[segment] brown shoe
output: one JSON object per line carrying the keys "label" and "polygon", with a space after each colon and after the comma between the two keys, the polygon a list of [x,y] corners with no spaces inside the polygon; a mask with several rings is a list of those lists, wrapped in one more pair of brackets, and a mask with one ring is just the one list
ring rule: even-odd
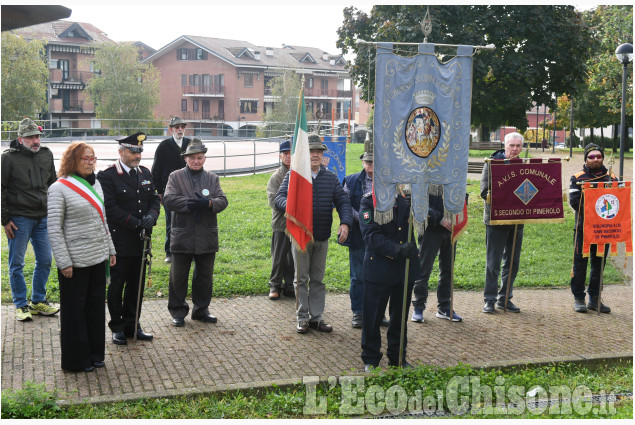
{"label": "brown shoe", "polygon": [[320,332],[332,332],[333,329],[331,325],[329,325],[325,322],[322,320],[318,321],[320,322],[309,322],[309,327],[312,329],[317,330]]}
{"label": "brown shoe", "polygon": [[269,294],[269,299],[272,300],[278,300],[280,296],[278,291],[275,290],[271,290]]}
{"label": "brown shoe", "polygon": [[296,332],[299,333],[303,334],[308,332],[309,330],[309,323],[306,321],[300,321],[297,326],[296,328]]}

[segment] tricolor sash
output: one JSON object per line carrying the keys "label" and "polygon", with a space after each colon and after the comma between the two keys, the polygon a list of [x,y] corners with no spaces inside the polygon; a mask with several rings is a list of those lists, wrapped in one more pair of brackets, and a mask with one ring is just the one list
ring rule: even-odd
{"label": "tricolor sash", "polygon": [[104,212],[105,211],[104,202],[100,196],[90,184],[84,179],[78,176],[72,175],[74,176],[60,177],[58,181],[68,187],[86,200],[96,209],[105,225]]}

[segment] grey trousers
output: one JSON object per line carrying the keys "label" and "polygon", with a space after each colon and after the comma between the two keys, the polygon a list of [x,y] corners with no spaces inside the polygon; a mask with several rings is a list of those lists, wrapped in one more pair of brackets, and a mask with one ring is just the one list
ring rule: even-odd
{"label": "grey trousers", "polygon": [[280,231],[274,231],[272,235],[271,245],[272,267],[269,283],[271,290],[275,289],[280,291],[287,287],[290,291],[293,286],[294,276],[294,261],[291,252],[291,242],[286,234]]}
{"label": "grey trousers", "polygon": [[215,253],[203,254],[186,254],[172,253],[172,260],[170,272],[169,287],[168,310],[173,318],[185,318],[189,310],[189,306],[186,300],[188,289],[188,280],[192,260],[195,264],[192,280],[192,300],[193,304],[192,317],[210,314],[208,308],[212,297],[213,287],[213,273],[215,258]]}
{"label": "grey trousers", "polygon": [[302,321],[319,322],[323,317],[325,302],[326,289],[323,281],[325,273],[326,260],[328,249],[328,240],[324,241],[315,241],[307,245],[307,251],[304,253],[300,253],[295,246],[292,246],[292,252],[295,268],[295,277],[294,284],[297,296],[297,309],[296,313],[298,322]]}
{"label": "grey trousers", "polygon": [[[513,284],[519,269],[521,251],[524,227],[523,225],[518,225],[513,262],[511,256],[515,225],[486,225],[486,274],[484,294],[484,302],[492,302],[498,299],[502,304],[505,298],[507,283],[510,273],[510,267],[512,268],[509,295],[510,300],[513,296]],[[500,289],[497,290],[500,276]],[[501,271],[501,261],[503,261],[502,272]]]}

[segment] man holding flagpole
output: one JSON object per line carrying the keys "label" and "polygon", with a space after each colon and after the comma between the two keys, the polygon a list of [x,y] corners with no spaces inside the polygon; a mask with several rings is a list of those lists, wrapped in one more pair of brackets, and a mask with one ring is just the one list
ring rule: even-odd
{"label": "man holding flagpole", "polygon": [[337,210],[340,220],[338,239],[341,243],[346,240],[353,221],[350,202],[339,181],[336,174],[326,169],[322,164],[323,153],[327,149],[317,134],[308,135],[303,92],[301,92],[292,148],[291,168],[285,177],[275,197],[274,204],[279,211],[284,211],[287,218],[287,232],[292,242],[292,252],[296,274],[294,284],[296,296],[297,333],[307,333],[311,328],[323,332],[332,332],[332,327],[323,320],[326,290],[323,280],[325,272],[326,259],[333,218],[333,204]]}

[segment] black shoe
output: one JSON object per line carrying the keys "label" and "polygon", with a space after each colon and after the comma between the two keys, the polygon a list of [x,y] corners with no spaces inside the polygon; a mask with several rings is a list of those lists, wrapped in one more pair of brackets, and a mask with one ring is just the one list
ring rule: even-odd
{"label": "black shoe", "polygon": [[289,286],[291,287],[285,287],[282,292],[283,296],[293,298],[295,298],[295,291],[293,287],[293,285]]}
{"label": "black shoe", "polygon": [[137,331],[137,340],[146,341],[152,341],[153,339],[153,335],[144,332],[143,329],[139,328]]}
{"label": "black shoe", "polygon": [[494,302],[492,301],[488,302],[486,302],[483,307],[483,312],[486,313],[491,314],[495,314]]}
{"label": "black shoe", "polygon": [[[596,297],[592,297],[587,305],[587,310],[597,311],[598,299],[597,295]],[[600,313],[610,313],[611,309],[607,306],[602,303],[600,303]]]}
{"label": "black shoe", "polygon": [[95,368],[96,367],[92,365],[87,367],[84,370],[84,372],[92,372]]}
{"label": "black shoe", "polygon": [[[506,310],[510,312],[516,313],[520,313],[520,308],[513,304],[511,300],[507,301],[507,306]],[[504,300],[496,303],[496,308],[501,309],[505,309],[504,304]]]}
{"label": "black shoe", "polygon": [[[411,364],[404,360],[401,365],[401,368],[404,369],[414,369],[414,368]],[[398,363],[395,363],[389,362],[389,366],[395,367],[399,367]]]}
{"label": "black shoe", "polygon": [[576,312],[585,313],[587,312],[587,307],[584,298],[580,299],[576,299],[578,298],[574,299],[574,309]]}
{"label": "black shoe", "polygon": [[183,327],[185,324],[185,322],[183,318],[173,318],[172,321],[173,326],[178,327]]}
{"label": "black shoe", "polygon": [[127,340],[125,335],[123,331],[121,331],[113,333],[112,338],[113,343],[117,345],[127,345]]}
{"label": "black shoe", "polygon": [[388,327],[390,323],[388,319],[385,317],[383,318],[382,319],[382,320],[380,324],[381,327]]}
{"label": "black shoe", "polygon": [[193,320],[201,321],[207,323],[217,323],[217,318],[214,316],[210,314],[205,314],[207,315],[193,316],[192,317]]}
{"label": "black shoe", "polygon": [[333,329],[332,326],[327,324],[324,320],[320,320],[319,322],[309,322],[309,327],[312,329],[317,330],[320,332],[332,332]]}
{"label": "black shoe", "polygon": [[105,367],[105,363],[102,361],[96,361],[98,362],[93,362],[93,366],[96,368],[101,368]]}
{"label": "black shoe", "polygon": [[363,322],[363,317],[362,315],[358,313],[354,313],[352,318],[351,325],[354,328],[362,328]]}

